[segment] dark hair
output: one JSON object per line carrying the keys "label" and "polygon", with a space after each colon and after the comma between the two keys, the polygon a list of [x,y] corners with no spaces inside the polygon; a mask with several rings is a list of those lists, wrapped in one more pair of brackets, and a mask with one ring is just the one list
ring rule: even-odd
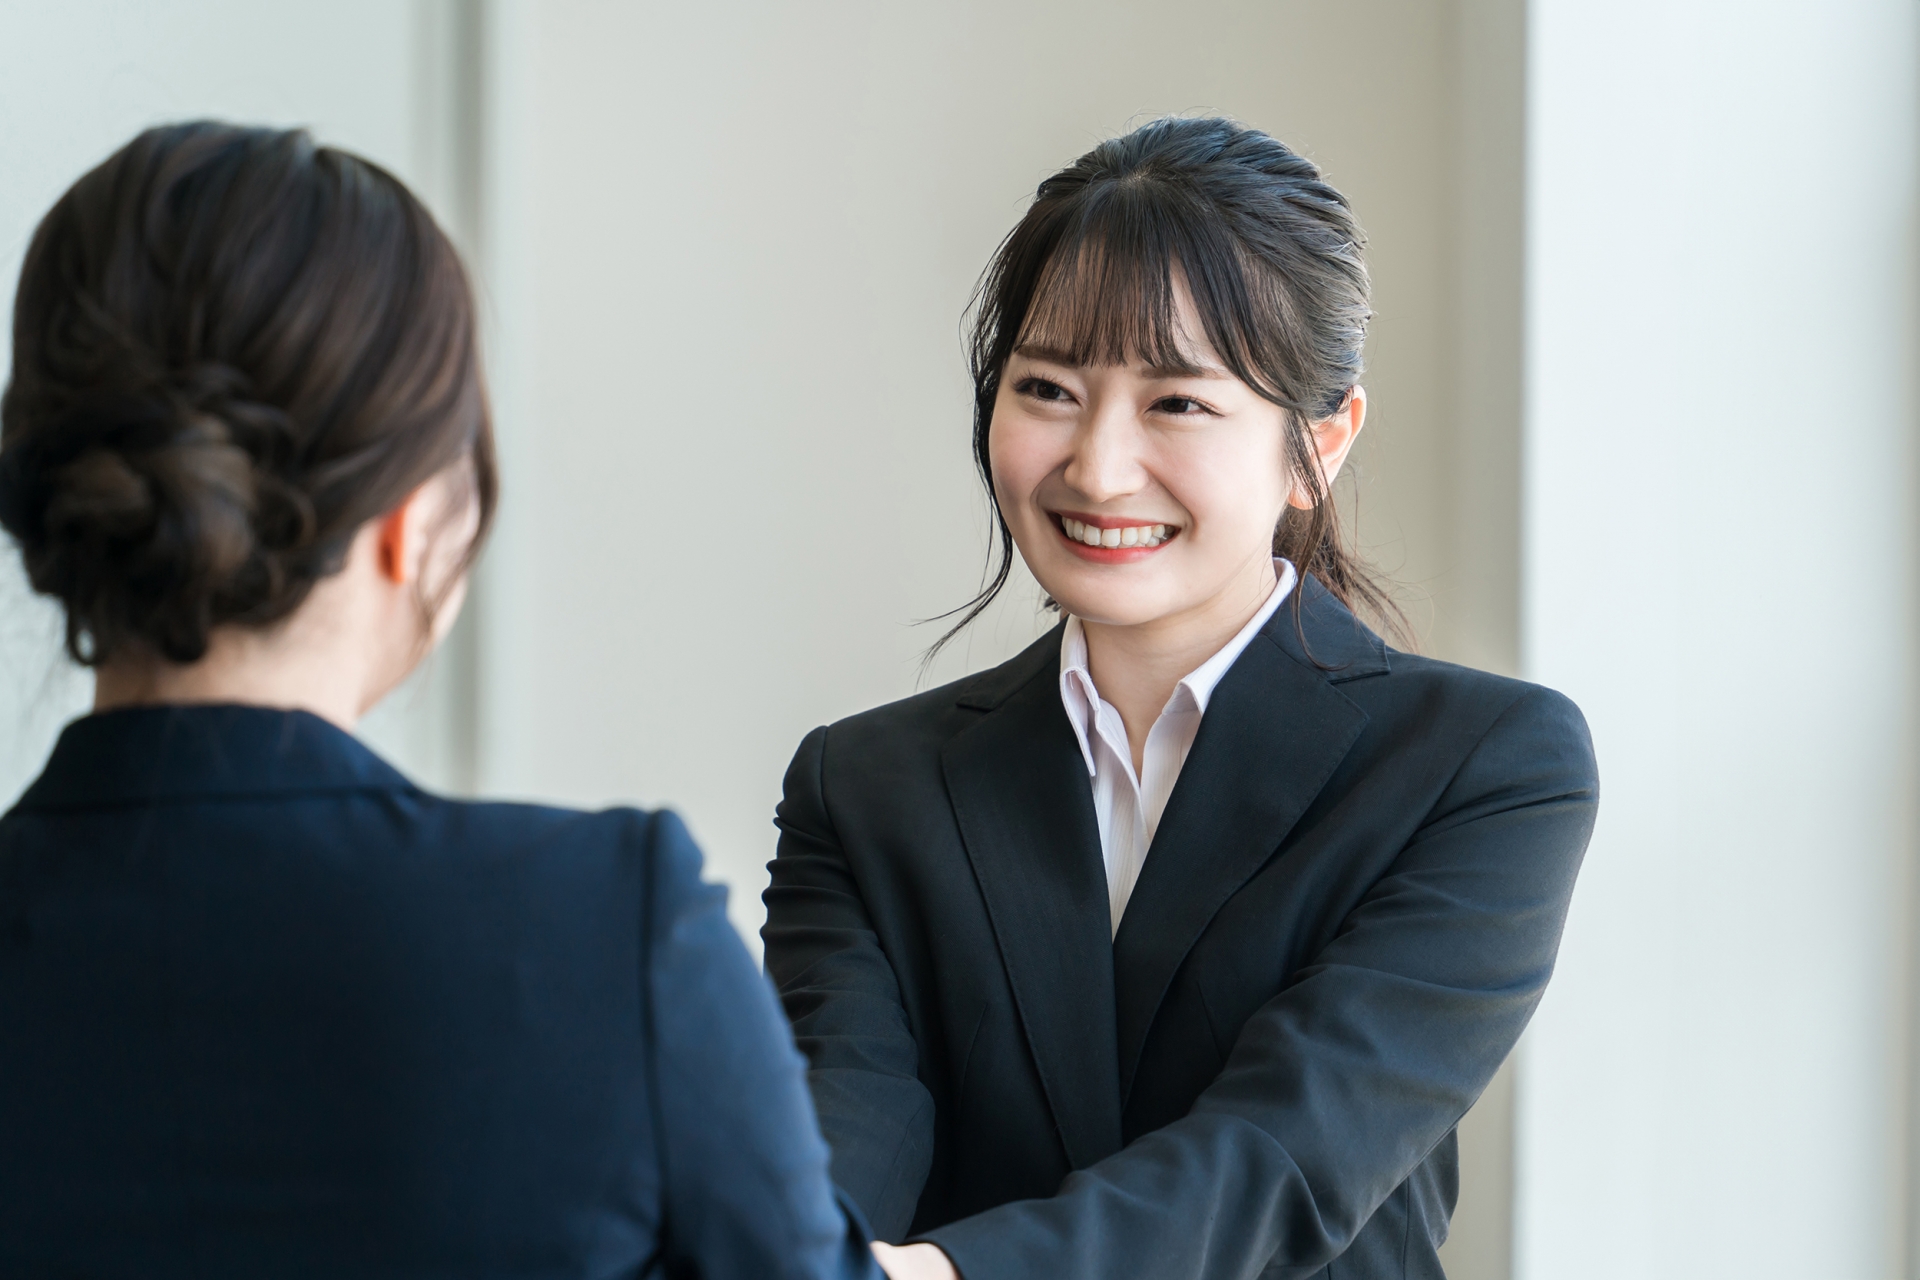
{"label": "dark hair", "polygon": [[1266,134],[1224,119],[1165,118],[1108,141],[1042,182],[1026,214],[1000,245],[974,294],[970,365],[975,391],[973,451],[998,527],[997,557],[990,553],[987,583],[935,651],[976,618],[1004,587],[1012,567],[1013,540],[992,485],[988,438],[1002,373],[1018,342],[1038,332],[1076,364],[1117,363],[1138,359],[1170,368],[1190,364],[1178,319],[1176,274],[1184,280],[1211,346],[1234,375],[1285,412],[1287,462],[1315,496],[1310,511],[1289,507],[1274,533],[1273,548],[1342,599],[1403,635],[1405,626],[1391,598],[1346,546],[1336,510],[1321,479],[1309,424],[1338,411],[1359,378],[1370,308],[1364,236],[1345,197],[1323,180],[1316,166]]}
{"label": "dark hair", "polygon": [[65,606],[68,651],[91,666],[132,647],[184,664],[205,656],[213,627],[269,625],[296,610],[316,582],[339,569],[356,531],[441,471],[464,464],[481,520],[461,568],[469,566],[490,523],[497,495],[490,417],[479,365],[473,297],[457,252],[422,204],[389,172],[344,151],[316,146],[306,133],[198,122],[149,129],[77,182],[42,220],[26,254],[14,309],[12,377],[0,402],[0,524],[18,541],[32,587]]}

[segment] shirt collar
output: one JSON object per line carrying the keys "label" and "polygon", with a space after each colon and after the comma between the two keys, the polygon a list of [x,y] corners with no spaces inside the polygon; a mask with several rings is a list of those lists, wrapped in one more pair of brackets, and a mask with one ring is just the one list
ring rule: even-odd
{"label": "shirt collar", "polygon": [[[1275,557],[1276,583],[1265,603],[1230,641],[1177,684],[1169,704],[1170,708],[1184,690],[1192,702],[1196,715],[1203,715],[1215,687],[1296,586],[1297,570],[1287,559]],[[1097,771],[1091,741],[1094,708],[1099,695],[1091,677],[1084,626],[1078,617],[1069,615],[1062,634],[1060,665],[1060,693],[1090,777]]]}
{"label": "shirt collar", "polygon": [[1283,558],[1275,557],[1276,585],[1261,608],[1225,646],[1181,681],[1180,685],[1188,689],[1200,713],[1204,714],[1213,690],[1256,635],[1263,629],[1294,587],[1297,576],[1294,566]]}
{"label": "shirt collar", "polygon": [[1089,776],[1097,772],[1090,738],[1095,692],[1088,665],[1088,652],[1083,625],[1077,616],[1069,615],[1062,633],[1060,667],[1060,688],[1062,700],[1082,754]]}

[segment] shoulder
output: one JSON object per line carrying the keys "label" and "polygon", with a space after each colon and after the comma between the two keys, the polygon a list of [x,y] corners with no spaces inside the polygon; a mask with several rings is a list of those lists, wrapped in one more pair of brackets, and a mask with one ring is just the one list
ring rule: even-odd
{"label": "shoulder", "polygon": [[807,742],[818,742],[823,752],[830,741],[836,758],[847,752],[863,755],[876,751],[891,753],[935,752],[951,736],[978,721],[980,711],[990,710],[1035,680],[1052,680],[1058,669],[1061,626],[1055,626],[1019,653],[1001,664],[906,698],[874,707],[816,729]]}
{"label": "shoulder", "polygon": [[475,851],[564,848],[587,846],[622,847],[644,838],[657,816],[644,810],[622,807],[591,811],[533,803],[460,800],[423,792],[416,794],[417,813],[421,825],[449,838],[457,838]]}
{"label": "shoulder", "polygon": [[839,810],[844,819],[859,813],[884,812],[919,820],[938,807],[934,798],[945,794],[943,757],[949,742],[981,722],[985,714],[1038,681],[1057,679],[1060,627],[1056,626],[1013,658],[997,666],[904,699],[884,704],[814,729],[800,742],[783,780],[783,800],[776,813],[784,828],[811,829],[827,821],[829,812]]}
{"label": "shoulder", "polygon": [[1410,749],[1422,754],[1459,755],[1489,740],[1495,744],[1528,744],[1591,758],[1591,744],[1584,719],[1574,702],[1556,691],[1518,679],[1391,648],[1311,575],[1302,578],[1295,611],[1279,610],[1263,633],[1268,641],[1298,668],[1312,672],[1367,714],[1375,747],[1395,757]]}
{"label": "shoulder", "polygon": [[1511,775],[1553,772],[1571,785],[1597,788],[1597,772],[1590,733],[1583,714],[1571,698],[1547,686],[1402,651],[1389,650],[1385,672],[1339,685],[1340,691],[1365,709],[1385,737],[1441,739],[1460,757]]}
{"label": "shoulder", "polygon": [[1397,649],[1387,649],[1384,669],[1375,675],[1341,683],[1342,692],[1355,697],[1445,701],[1453,705],[1470,705],[1493,708],[1525,703],[1551,707],[1578,720],[1581,713],[1572,701],[1551,688],[1528,681]]}
{"label": "shoulder", "polygon": [[528,803],[458,800],[417,793],[414,802],[422,844],[458,864],[491,866],[518,880],[598,881],[640,891],[645,884],[682,888],[699,880],[703,859],[683,821],[673,811],[619,807],[590,811]]}
{"label": "shoulder", "polygon": [[[1458,706],[1473,706],[1487,711],[1512,712],[1522,718],[1536,718],[1586,734],[1584,717],[1576,704],[1564,694],[1543,685],[1413,653],[1389,649],[1387,679],[1378,686],[1381,693],[1401,699],[1442,702]],[[1356,682],[1342,691],[1363,696],[1368,692],[1365,682]]]}

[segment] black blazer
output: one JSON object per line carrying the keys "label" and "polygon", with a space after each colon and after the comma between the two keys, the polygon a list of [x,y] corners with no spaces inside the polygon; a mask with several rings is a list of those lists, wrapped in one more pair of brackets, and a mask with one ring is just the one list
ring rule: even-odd
{"label": "black blazer", "polygon": [[764,934],[767,961],[796,1029],[838,1182],[860,1203],[882,1238],[927,1237],[948,1251],[967,1280],[1116,1280],[1120,1277],[1441,1277],[1437,1254],[1457,1192],[1454,1127],[1513,1046],[1545,986],[1597,805],[1590,740],[1576,707],[1546,689],[1389,650],[1314,580],[1305,580],[1299,628],[1289,601],[1218,684],[1116,935],[1110,938],[1108,895],[1087,775],[1058,691],[1059,630],[991,672],[813,731],[787,774]]}
{"label": "black blazer", "polygon": [[724,890],[700,882],[700,855],[673,815],[453,802],[422,793],[346,733],[306,713],[238,707],[124,710],[80,719],[64,732],[44,773],[0,824],[0,1275],[20,1276],[260,1277],[877,1276],[860,1232],[835,1202],[797,1056],[772,994],[724,916]]}

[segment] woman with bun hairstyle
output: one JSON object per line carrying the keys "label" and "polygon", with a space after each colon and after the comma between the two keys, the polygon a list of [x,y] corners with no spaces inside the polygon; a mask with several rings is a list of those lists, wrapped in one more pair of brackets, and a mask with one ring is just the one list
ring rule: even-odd
{"label": "woman with bun hairstyle", "polygon": [[984,274],[972,346],[975,456],[1000,522],[999,568],[963,626],[1004,581],[1015,548],[1065,620],[1001,667],[812,732],[787,773],[765,925],[766,959],[794,1023],[839,1184],[867,1211],[891,1275],[1018,1280],[1434,1277],[1458,1185],[1454,1128],[1516,1042],[1547,981],[1597,803],[1596,769],[1580,712],[1555,692],[1396,650],[1360,619],[1392,611],[1344,543],[1328,491],[1366,417],[1360,365],[1370,305],[1361,233],[1347,201],[1304,159],[1265,134],[1219,119],[1164,119],[1105,143],[1047,180]]}
{"label": "woman with bun hairstyle", "polygon": [[861,1228],[836,1199],[788,1029],[672,814],[453,802],[421,791],[351,736],[355,722],[408,674],[450,626],[496,501],[494,458],[469,285],[453,248],[418,200],[381,168],[296,133],[201,123],[149,130],[81,180],[48,213],[27,251],[14,312],[12,377],[0,406],[0,522],[17,542],[32,585],[65,608],[68,648],[96,673],[96,710],[67,727],[40,777],[0,822],[0,1274],[11,1276],[539,1276],[878,1277]]}

